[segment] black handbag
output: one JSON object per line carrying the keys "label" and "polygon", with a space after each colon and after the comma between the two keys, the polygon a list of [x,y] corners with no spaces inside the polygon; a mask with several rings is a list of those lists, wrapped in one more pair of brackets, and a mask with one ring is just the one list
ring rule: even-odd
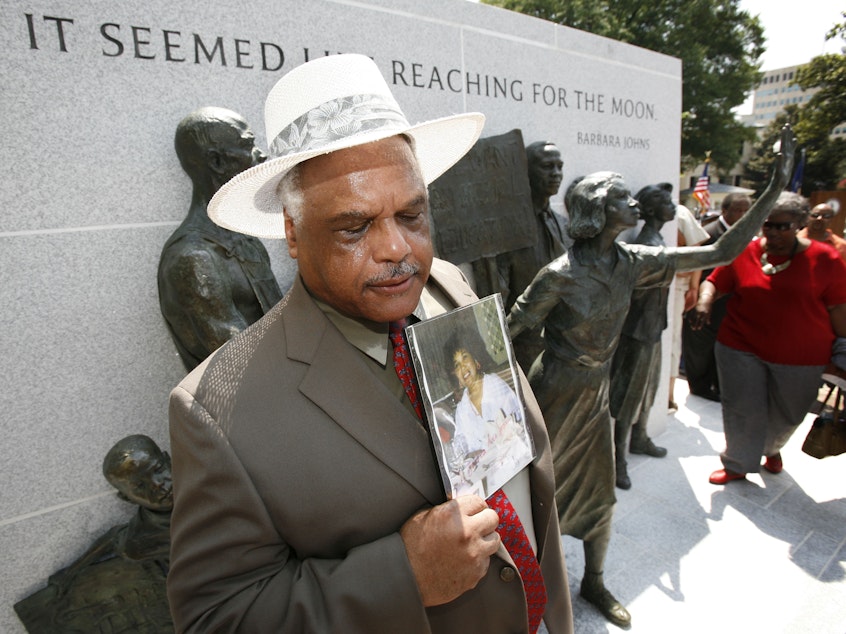
{"label": "black handbag", "polygon": [[[846,453],[846,412],[844,412],[844,392],[837,387],[837,393],[834,406],[824,408],[815,420],[802,446],[802,451],[810,456],[820,459],[825,457],[838,455]],[[835,389],[833,385],[828,394]]]}

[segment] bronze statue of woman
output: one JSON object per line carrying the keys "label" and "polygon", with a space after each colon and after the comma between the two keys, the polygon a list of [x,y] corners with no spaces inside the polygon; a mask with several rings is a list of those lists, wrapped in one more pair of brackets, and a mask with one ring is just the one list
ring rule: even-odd
{"label": "bronze statue of woman", "polygon": [[615,476],[613,430],[609,409],[609,377],[611,363],[634,290],[670,285],[676,272],[690,271],[728,263],[741,252],[758,230],[791,174],[796,140],[789,126],[785,126],[771,182],[750,211],[712,245],[697,247],[652,247],[615,242],[620,232],[637,224],[639,208],[619,173],[599,172],[586,176],[569,187],[565,201],[570,217],[569,232],[575,243],[571,249],[542,269],[517,301],[507,318],[511,336],[543,324],[545,349],[532,365],[528,376],[547,423],[553,453],[560,531],[584,541],[585,569],[580,594],[599,609],[607,619],[624,628],[630,625],[631,615],[604,585],[604,562],[611,535],[611,523],[615,501]]}

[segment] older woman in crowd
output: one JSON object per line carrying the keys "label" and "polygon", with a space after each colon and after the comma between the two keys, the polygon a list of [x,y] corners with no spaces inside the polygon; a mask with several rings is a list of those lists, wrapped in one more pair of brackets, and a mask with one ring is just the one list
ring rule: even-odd
{"label": "older woman in crowd", "polygon": [[721,456],[723,467],[711,473],[710,483],[721,485],[759,471],[763,455],[765,470],[777,474],[784,468],[780,451],[805,416],[818,391],[822,372],[831,357],[832,347],[837,337],[846,337],[846,266],[833,247],[796,235],[807,208],[805,199],[797,194],[786,192],[781,194],[763,225],[761,238],[753,241],[731,264],[715,269],[702,285],[695,318],[699,326],[708,320],[713,300],[728,293],[727,313],[721,324],[715,350],[721,388],[723,418],[726,447]]}

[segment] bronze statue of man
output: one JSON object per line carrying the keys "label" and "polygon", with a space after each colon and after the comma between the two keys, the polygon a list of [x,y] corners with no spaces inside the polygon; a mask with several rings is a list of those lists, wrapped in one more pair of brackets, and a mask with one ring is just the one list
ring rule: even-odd
{"label": "bronze statue of man", "polygon": [[272,270],[267,252],[260,239],[221,228],[207,217],[207,204],[223,184],[244,170],[263,162],[267,156],[255,145],[255,137],[241,115],[223,108],[205,107],[191,113],[178,124],[174,141],[176,153],[183,168],[193,182],[193,194],[187,217],[165,243],[159,262],[158,283],[161,310],[186,369],[190,371],[232,336],[256,321],[283,296]]}
{"label": "bronze statue of man", "polygon": [[102,468],[105,477],[123,500],[138,505],[136,513],[128,523],[114,526],[100,537],[70,565],[50,576],[47,586],[17,603],[14,608],[30,633],[51,634],[70,632],[153,632],[164,634],[174,631],[164,584],[169,570],[170,523],[173,500],[170,456],[146,435],[131,435],[120,440],[107,452]]}
{"label": "bronze statue of man", "polygon": [[[572,242],[567,233],[565,218],[551,210],[550,198],[558,193],[563,177],[563,163],[560,151],[555,144],[549,141],[538,141],[526,146],[526,153],[533,208],[538,238],[534,245],[502,254],[497,259],[497,267],[506,287],[502,292],[505,309],[509,310],[519,296],[532,281],[540,269],[566,251],[568,245]],[[543,350],[540,329],[525,332],[514,339],[513,344],[518,363],[528,372],[532,363]]]}

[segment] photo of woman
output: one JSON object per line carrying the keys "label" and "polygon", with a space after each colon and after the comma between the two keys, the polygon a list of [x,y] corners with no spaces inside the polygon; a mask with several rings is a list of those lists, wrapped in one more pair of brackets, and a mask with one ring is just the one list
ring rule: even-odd
{"label": "photo of woman", "polygon": [[427,411],[434,422],[433,438],[441,463],[448,495],[474,493],[486,498],[533,460],[533,448],[525,424],[523,403],[516,390],[516,374],[511,347],[504,330],[504,318],[500,296],[492,296],[478,303],[409,328],[409,341]]}

